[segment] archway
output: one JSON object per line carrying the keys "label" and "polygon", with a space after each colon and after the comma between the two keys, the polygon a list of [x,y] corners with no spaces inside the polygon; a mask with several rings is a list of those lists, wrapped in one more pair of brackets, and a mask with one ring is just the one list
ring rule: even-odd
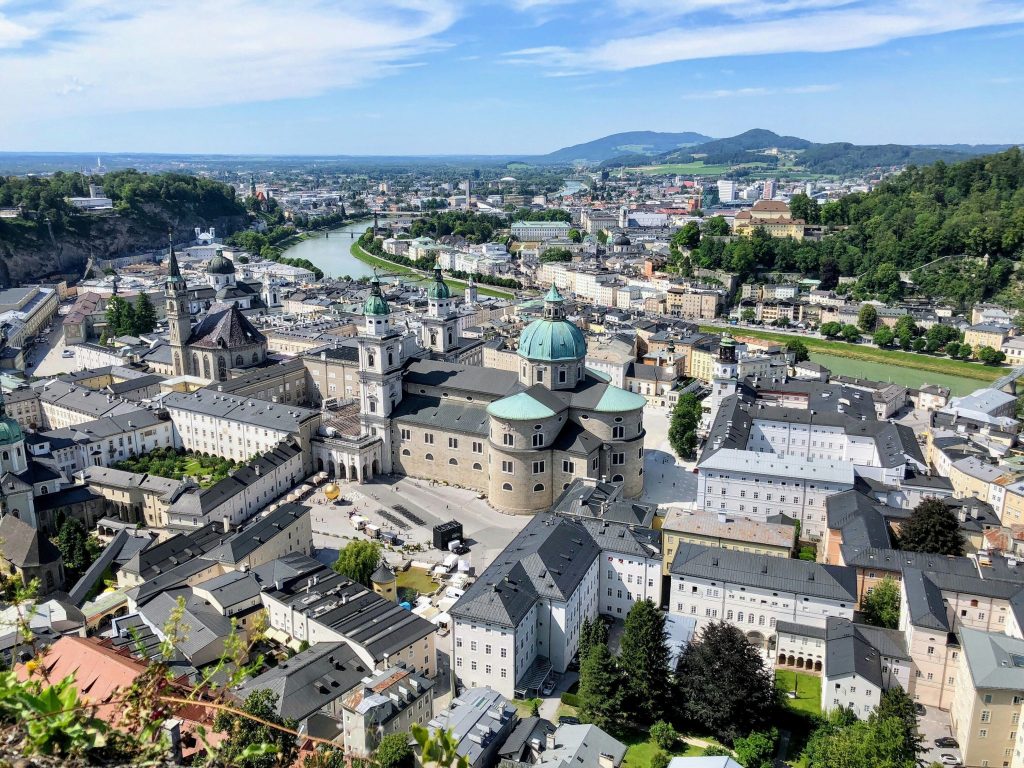
{"label": "archway", "polygon": [[763,649],[765,644],[765,638],[759,631],[752,631],[747,634],[747,641],[752,645],[761,649]]}
{"label": "archway", "polygon": [[779,654],[777,663],[780,665],[785,665],[786,663],[786,655],[784,654]]}
{"label": "archway", "polygon": [[796,666],[799,670],[804,668],[804,661],[803,657],[798,657],[796,661]]}
{"label": "archway", "polygon": [[378,460],[374,459],[372,462],[372,474],[375,476],[380,474],[380,466]]}
{"label": "archway", "polygon": [[323,458],[317,458],[316,462],[317,466],[317,471],[320,472],[324,471],[324,463],[322,459]]}
{"label": "archway", "polygon": [[349,480],[358,480],[359,478],[357,466],[353,464],[349,469]]}
{"label": "archway", "polygon": [[821,672],[822,668],[822,663],[819,659],[814,662],[814,666],[813,668],[815,672]]}
{"label": "archway", "polygon": [[370,468],[369,464],[364,464],[362,474],[362,480],[365,481],[372,479],[372,475],[370,472]]}
{"label": "archway", "polygon": [[347,472],[346,465],[342,462],[338,462],[338,477],[343,480],[347,479]]}
{"label": "archway", "polygon": [[787,659],[787,662],[786,662],[788,666],[795,666],[796,661],[794,655],[790,654]]}

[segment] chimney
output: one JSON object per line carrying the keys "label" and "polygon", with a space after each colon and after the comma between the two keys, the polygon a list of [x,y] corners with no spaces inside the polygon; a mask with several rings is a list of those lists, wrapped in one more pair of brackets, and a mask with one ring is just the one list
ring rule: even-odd
{"label": "chimney", "polygon": [[168,761],[173,764],[180,764],[183,758],[182,754],[181,735],[181,721],[177,719],[173,719],[169,718],[162,723],[162,729],[167,736],[168,752]]}
{"label": "chimney", "polygon": [[545,744],[547,749],[553,750],[556,746],[556,741],[554,732],[550,732],[546,734],[546,740]]}
{"label": "chimney", "polygon": [[222,520],[223,531],[226,533],[231,533],[231,527],[229,518],[226,515]]}

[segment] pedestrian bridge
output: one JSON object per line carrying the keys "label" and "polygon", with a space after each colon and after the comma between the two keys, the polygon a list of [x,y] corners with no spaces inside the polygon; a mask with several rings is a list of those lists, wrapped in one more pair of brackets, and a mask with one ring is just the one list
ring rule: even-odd
{"label": "pedestrian bridge", "polygon": [[1010,373],[991,383],[990,387],[996,389],[1007,392],[1011,394],[1017,394],[1016,389],[1016,381],[1022,376],[1024,376],[1024,366],[1014,368]]}

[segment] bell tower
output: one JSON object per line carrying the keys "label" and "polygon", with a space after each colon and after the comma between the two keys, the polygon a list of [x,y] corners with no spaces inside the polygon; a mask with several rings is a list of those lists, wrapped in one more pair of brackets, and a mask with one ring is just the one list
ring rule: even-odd
{"label": "bell tower", "polygon": [[421,341],[424,348],[443,355],[458,347],[458,335],[457,330],[458,318],[453,309],[453,299],[448,285],[444,282],[440,265],[435,263],[434,270],[434,280],[427,289],[428,307],[427,315],[422,319],[422,336]]}
{"label": "bell tower", "polygon": [[166,312],[169,329],[170,345],[172,349],[172,362],[175,376],[190,374],[185,346],[191,334],[191,326],[186,284],[180,272],[173,244],[173,233],[168,231],[169,243],[168,275],[165,285]]}
{"label": "bell tower", "polygon": [[392,465],[392,444],[391,415],[402,398],[402,377],[403,355],[402,333],[392,329],[390,321],[390,308],[382,293],[379,279],[375,275],[371,282],[370,292],[364,304],[365,330],[357,339],[359,348],[360,420],[364,433],[381,437],[383,442],[382,458],[383,462],[382,472],[390,474]]}

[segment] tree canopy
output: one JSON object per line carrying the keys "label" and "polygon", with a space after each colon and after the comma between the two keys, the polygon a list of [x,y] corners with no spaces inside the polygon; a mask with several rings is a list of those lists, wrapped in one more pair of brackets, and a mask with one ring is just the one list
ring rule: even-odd
{"label": "tree canopy", "polygon": [[[298,746],[294,736],[263,724],[251,718],[220,711],[214,720],[214,729],[227,734],[217,756],[226,765],[241,766],[245,768],[279,768],[294,764],[298,754]],[[263,688],[250,694],[240,708],[251,716],[294,730],[298,727],[296,721],[280,717],[277,712],[278,694]],[[248,749],[270,744],[274,750],[269,753],[249,754]]]}
{"label": "tree canopy", "polygon": [[900,606],[900,589],[898,584],[891,576],[887,576],[871,588],[862,601],[861,609],[866,623],[876,626],[894,629],[898,627]]}
{"label": "tree canopy", "polygon": [[622,701],[623,693],[622,676],[614,659],[605,643],[599,643],[591,646],[587,655],[581,662],[578,698],[580,719],[584,722],[591,723],[611,733],[618,732],[622,727],[623,712]]}
{"label": "tree canopy", "polygon": [[650,723],[661,717],[667,709],[671,695],[670,678],[670,653],[667,641],[668,635],[665,628],[665,614],[658,610],[651,600],[639,600],[633,606],[626,617],[624,631],[622,636],[618,661],[624,677],[624,700],[629,711],[636,713],[641,721]]}
{"label": "tree canopy", "polygon": [[340,550],[336,561],[333,567],[336,572],[340,573],[365,586],[370,586],[370,578],[381,562],[381,551],[380,546],[376,541],[353,540]]}
{"label": "tree canopy", "polygon": [[671,418],[668,437],[673,450],[682,458],[691,459],[696,458],[696,449],[698,444],[697,429],[700,423],[702,415],[702,409],[700,401],[694,393],[684,393],[678,399]]}
{"label": "tree canopy", "polygon": [[899,547],[904,550],[924,553],[962,556],[965,551],[965,539],[960,529],[959,521],[955,512],[937,499],[927,498],[920,502],[913,510],[910,515],[900,526],[898,537]]}
{"label": "tree canopy", "polygon": [[689,643],[680,654],[675,674],[676,694],[675,701],[684,723],[705,729],[726,743],[732,743],[736,738],[770,727],[779,702],[773,671],[766,666],[760,653],[737,627],[724,622],[715,622],[705,626],[700,635]]}

